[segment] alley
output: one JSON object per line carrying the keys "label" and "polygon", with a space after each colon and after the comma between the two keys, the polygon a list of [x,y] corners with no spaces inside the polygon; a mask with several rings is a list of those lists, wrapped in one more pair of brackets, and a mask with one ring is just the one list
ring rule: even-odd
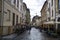
{"label": "alley", "polygon": [[42,0],[44,1],[40,0],[32,0],[34,1],[30,0],[0,0],[0,40],[60,40],[60,0]]}
{"label": "alley", "polygon": [[[45,32],[40,32],[39,29],[33,28],[32,28],[30,32],[28,31],[26,31],[15,38],[9,39],[10,40],[59,40],[59,38],[57,38],[51,37],[44,33]],[[5,40],[7,40],[6,38]]]}

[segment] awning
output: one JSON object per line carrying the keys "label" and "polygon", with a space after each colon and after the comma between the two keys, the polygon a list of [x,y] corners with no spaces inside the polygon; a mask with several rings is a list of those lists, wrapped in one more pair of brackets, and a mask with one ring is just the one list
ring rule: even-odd
{"label": "awning", "polygon": [[44,22],[44,24],[54,24],[56,22],[52,21],[48,21],[50,22]]}
{"label": "awning", "polygon": [[59,24],[60,24],[60,22],[48,21],[50,22],[45,22],[42,24],[56,24],[54,23]]}

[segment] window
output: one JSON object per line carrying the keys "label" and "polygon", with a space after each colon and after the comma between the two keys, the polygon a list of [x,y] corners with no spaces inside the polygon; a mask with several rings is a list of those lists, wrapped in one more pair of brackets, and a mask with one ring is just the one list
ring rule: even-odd
{"label": "window", "polygon": [[49,7],[48,10],[50,14],[50,2],[49,4]]}
{"label": "window", "polygon": [[19,9],[19,0],[17,0],[17,6]]}
{"label": "window", "polygon": [[16,4],[16,0],[14,0],[14,4]]}
{"label": "window", "polygon": [[60,11],[59,9],[59,13],[60,15]]}
{"label": "window", "polygon": [[23,18],[23,14],[22,12],[22,16]]}
{"label": "window", "polygon": [[58,19],[58,22],[60,22],[60,16]]}
{"label": "window", "polygon": [[52,11],[52,18],[53,16],[53,9]]}
{"label": "window", "polygon": [[11,4],[11,0],[7,0],[10,2]]}
{"label": "window", "polygon": [[21,22],[21,16],[20,18],[20,24]]}
{"label": "window", "polygon": [[24,0],[19,0],[22,2]]}
{"label": "window", "polygon": [[4,11],[4,21],[7,21],[8,20],[8,16],[6,11]]}
{"label": "window", "polygon": [[22,10],[22,4],[20,7],[20,10]]}
{"label": "window", "polygon": [[48,21],[50,21],[50,18],[48,18]]}
{"label": "window", "polygon": [[58,2],[59,8],[60,10],[60,0]]}
{"label": "window", "polygon": [[13,18],[12,16],[13,21],[12,19],[12,25],[15,25],[15,13],[13,13]]}
{"label": "window", "polygon": [[52,7],[53,5],[53,0],[51,0],[52,2]]}
{"label": "window", "polygon": [[58,1],[59,13],[60,15],[60,0],[58,0]]}
{"label": "window", "polygon": [[11,14],[10,16],[11,11],[9,10],[7,10],[8,12],[7,11],[8,15],[8,19],[10,22],[10,18]]}
{"label": "window", "polygon": [[18,15],[16,15],[16,24],[18,24]]}
{"label": "window", "polygon": [[4,11],[5,16],[6,14],[8,13]]}
{"label": "window", "polygon": [[1,10],[0,12],[1,14]]}

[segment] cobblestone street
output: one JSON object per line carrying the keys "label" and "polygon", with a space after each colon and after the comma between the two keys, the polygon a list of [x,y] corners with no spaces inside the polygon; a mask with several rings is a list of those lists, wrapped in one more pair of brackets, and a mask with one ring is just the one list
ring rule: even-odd
{"label": "cobblestone street", "polygon": [[43,32],[40,32],[39,29],[33,28],[32,27],[31,31],[26,31],[23,33],[17,36],[16,38],[6,39],[4,40],[60,40],[59,38],[56,38],[49,36]]}

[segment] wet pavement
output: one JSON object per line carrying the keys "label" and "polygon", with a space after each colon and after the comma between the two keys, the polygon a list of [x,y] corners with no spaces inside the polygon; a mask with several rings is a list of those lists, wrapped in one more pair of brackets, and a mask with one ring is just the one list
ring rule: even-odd
{"label": "wet pavement", "polygon": [[40,32],[39,29],[33,28],[29,31],[30,30],[28,30],[23,33],[19,35],[15,38],[9,39],[4,39],[7,40],[60,40],[60,38],[55,38],[50,36],[43,32]]}

